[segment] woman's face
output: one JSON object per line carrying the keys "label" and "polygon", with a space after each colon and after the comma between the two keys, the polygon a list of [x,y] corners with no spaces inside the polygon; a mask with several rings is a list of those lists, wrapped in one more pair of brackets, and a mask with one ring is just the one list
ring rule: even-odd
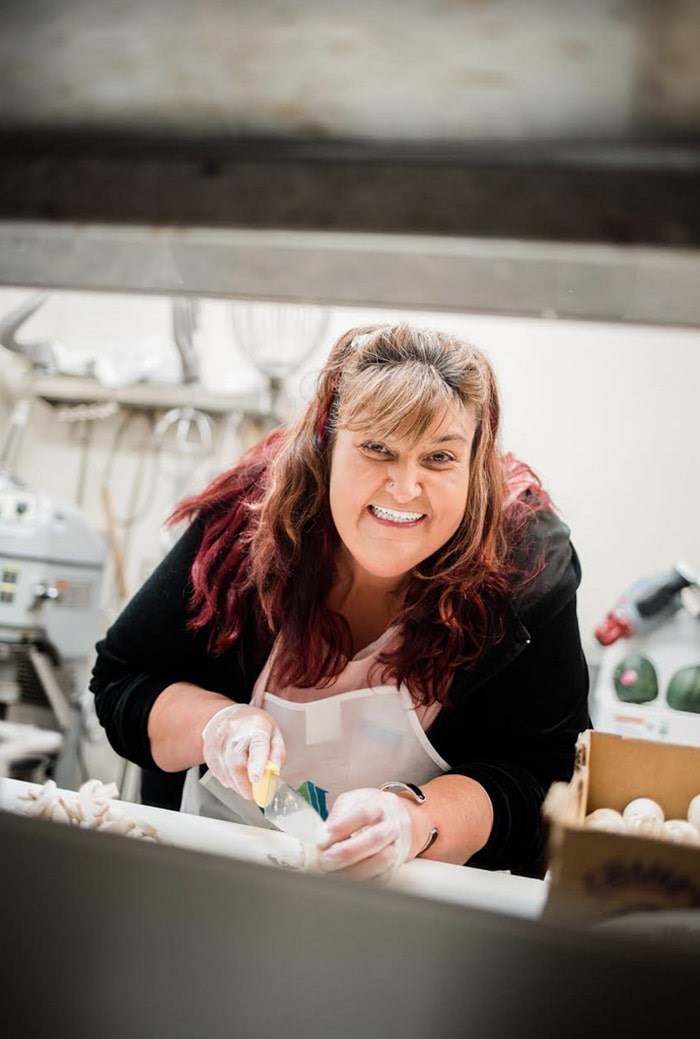
{"label": "woman's face", "polygon": [[474,409],[458,407],[443,410],[416,445],[398,437],[382,440],[369,428],[356,431],[339,426],[331,458],[330,506],[333,519],[355,575],[398,580],[446,543],[459,527],[465,511],[468,492],[471,450],[476,424]]}

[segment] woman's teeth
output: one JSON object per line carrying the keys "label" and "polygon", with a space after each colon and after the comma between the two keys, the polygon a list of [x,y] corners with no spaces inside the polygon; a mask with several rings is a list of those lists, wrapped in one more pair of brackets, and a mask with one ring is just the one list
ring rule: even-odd
{"label": "woman's teeth", "polygon": [[422,518],[424,514],[413,512],[403,512],[374,505],[370,505],[368,509],[378,518],[389,521],[399,523],[407,523],[414,522]]}

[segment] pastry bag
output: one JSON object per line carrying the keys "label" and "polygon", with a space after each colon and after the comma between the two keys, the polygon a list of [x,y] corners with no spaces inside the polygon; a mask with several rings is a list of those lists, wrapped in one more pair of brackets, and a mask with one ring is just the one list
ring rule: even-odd
{"label": "pastry bag", "polygon": [[[279,776],[279,768],[268,760],[262,779],[253,785],[254,800],[271,825],[290,834],[305,843],[316,844],[325,837],[325,826],[321,817],[305,799]],[[241,796],[219,782],[209,771],[200,782],[225,805],[237,814],[241,814]],[[255,824],[254,816],[257,811],[252,802],[243,802],[250,807],[249,818],[250,824]]]}
{"label": "pastry bag", "polygon": [[321,840],[326,832],[322,818],[301,794],[280,778],[279,768],[268,760],[262,780],[253,784],[254,801],[263,809],[264,816],[274,825],[306,843],[315,844]]}

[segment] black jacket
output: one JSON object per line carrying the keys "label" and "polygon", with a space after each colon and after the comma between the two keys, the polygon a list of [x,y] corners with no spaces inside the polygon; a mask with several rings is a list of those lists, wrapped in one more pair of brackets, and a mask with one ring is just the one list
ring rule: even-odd
{"label": "black jacket", "polygon": [[[576,736],[590,725],[587,707],[588,675],[579,637],[575,597],[581,570],[566,527],[552,512],[542,510],[531,517],[525,565],[543,552],[545,563],[540,573],[511,604],[503,639],[474,666],[456,671],[448,706],[441,710],[427,736],[454,772],[472,777],[484,786],[494,805],[494,827],[486,845],[468,864],[534,876],[544,874],[544,824],[541,817],[541,803],[552,781],[571,778]],[[115,751],[147,770],[156,770],[147,735],[148,714],[162,689],[176,681],[188,681],[241,702],[247,702],[264,661],[249,652],[255,640],[243,638],[233,649],[217,657],[206,651],[206,633],[186,630],[190,570],[200,539],[200,527],[195,521],[176,544],[97,645],[97,657],[91,683],[99,718]]]}

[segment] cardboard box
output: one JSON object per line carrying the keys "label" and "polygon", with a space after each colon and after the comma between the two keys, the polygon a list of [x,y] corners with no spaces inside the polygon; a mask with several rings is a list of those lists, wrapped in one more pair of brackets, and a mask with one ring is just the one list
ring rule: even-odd
{"label": "cardboard box", "polygon": [[686,818],[689,802],[700,790],[700,748],[662,743],[589,730],[579,737],[575,772],[569,784],[555,783],[546,797],[544,811],[550,825],[549,852],[550,888],[542,916],[591,923],[622,914],[650,910],[700,909],[700,845],[687,845],[631,833],[611,833],[584,827],[585,816],[597,808],[607,807],[621,811],[635,797],[650,797],[661,805],[667,818]]}

